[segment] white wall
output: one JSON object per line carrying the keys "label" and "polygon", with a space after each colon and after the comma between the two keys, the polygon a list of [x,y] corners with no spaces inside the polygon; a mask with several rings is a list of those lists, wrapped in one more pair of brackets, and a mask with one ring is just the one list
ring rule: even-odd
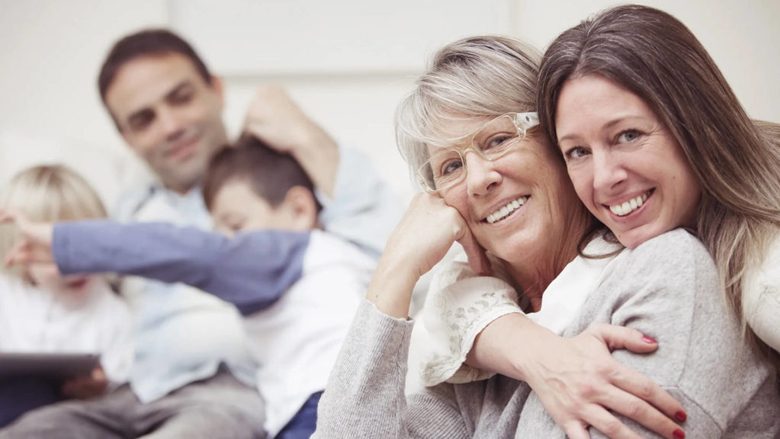
{"label": "white wall", "polygon": [[[691,0],[685,1],[671,0],[637,1],[633,2],[660,8],[675,16],[688,26],[703,44],[720,68],[751,117],[780,122],[780,52],[777,47],[780,42],[780,0]],[[565,29],[576,24],[587,16],[610,6],[632,2],[563,0],[517,0],[520,6],[514,30],[516,36],[543,48]]]}
{"label": "white wall", "polygon": [[101,106],[95,83],[100,63],[113,40],[124,33],[144,26],[163,25],[168,22],[164,2],[150,0],[138,1],[122,0],[118,1],[84,0],[65,1],[49,0],[0,0],[0,122],[0,180],[4,181],[20,168],[39,161],[65,161],[74,166],[90,180],[109,203],[128,182],[140,178],[139,166],[121,142]]}
{"label": "white wall", "polygon": [[[178,0],[0,0],[0,181],[22,166],[41,159],[54,160],[66,158],[93,181],[107,200],[113,198],[123,185],[144,175],[115,132],[100,103],[95,84],[98,67],[113,40],[140,27],[174,24],[181,27],[182,10],[189,2]],[[367,151],[378,169],[404,196],[411,193],[407,172],[396,151],[392,131],[393,112],[398,101],[410,89],[425,60],[410,64],[409,57],[398,57],[394,64],[382,64],[374,52],[341,68],[259,69],[255,72],[226,67],[227,100],[226,117],[230,130],[236,133],[256,83],[277,82],[287,86],[300,105],[342,141]],[[704,43],[752,116],[780,122],[780,89],[775,82],[780,76],[780,58],[776,48],[780,38],[780,2],[773,0],[742,2],[735,0],[695,0],[684,2],[660,0],[645,3],[663,8],[682,19]],[[418,25],[414,33],[404,33],[393,26],[361,23],[362,28],[382,29],[382,36],[372,35],[390,44],[419,40],[419,48],[438,47],[443,36],[477,32],[510,33],[543,48],[558,33],[593,12],[614,4],[606,1],[548,0],[493,0],[493,10],[475,15],[471,0],[414,0],[395,1],[395,18],[430,16],[436,5],[451,4],[446,13],[463,11],[444,26],[433,26],[448,17],[444,10],[427,32]],[[356,20],[382,20],[381,15],[364,17],[343,13],[350,8],[363,12],[368,2],[359,0],[297,0],[292,3],[300,9],[315,4],[324,24],[314,36],[308,28],[280,20],[264,20],[257,32],[267,31],[269,42],[283,34],[286,43],[306,47],[313,39],[329,37],[322,34],[330,27],[341,30],[334,49],[360,54],[357,45],[366,44],[365,34],[345,39],[343,29],[355,25]],[[262,3],[286,5],[282,0],[230,0],[237,6]],[[284,62],[292,66],[308,53],[294,52]],[[328,14],[322,5],[331,3],[335,12]],[[315,53],[322,58],[329,57],[320,46]],[[415,51],[410,58],[426,58]],[[297,35],[300,41],[287,41]],[[220,65],[211,65],[219,73]]]}

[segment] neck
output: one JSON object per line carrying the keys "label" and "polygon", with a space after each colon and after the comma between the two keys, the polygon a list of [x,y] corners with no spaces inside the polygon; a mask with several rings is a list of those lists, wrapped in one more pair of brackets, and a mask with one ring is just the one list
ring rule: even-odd
{"label": "neck", "polygon": [[522,261],[514,262],[507,262],[507,268],[510,275],[522,288],[523,295],[528,298],[534,311],[540,311],[542,303],[542,296],[549,285],[578,254],[578,245],[590,226],[590,216],[586,214],[579,214],[569,218],[565,229],[568,233],[560,233],[556,239],[551,239],[544,248],[535,253],[525,254]]}
{"label": "neck", "polygon": [[575,247],[572,252],[570,248],[560,252],[553,257],[546,257],[543,262],[538,258],[531,264],[532,259],[529,259],[527,264],[509,264],[509,273],[512,277],[522,288],[522,292],[530,301],[533,311],[539,311],[541,308],[543,294],[549,285],[570,261],[575,258],[577,254],[575,245]]}
{"label": "neck", "polygon": [[163,185],[166,189],[176,193],[182,196],[186,195],[197,186],[197,182],[192,184],[172,184],[163,182]]}

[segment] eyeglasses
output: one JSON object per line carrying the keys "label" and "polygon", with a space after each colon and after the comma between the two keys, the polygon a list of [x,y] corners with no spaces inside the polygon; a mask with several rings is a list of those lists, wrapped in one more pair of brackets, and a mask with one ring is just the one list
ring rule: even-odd
{"label": "eyeglasses", "polygon": [[484,160],[493,161],[502,157],[511,151],[525,139],[528,131],[539,124],[537,112],[509,113],[499,116],[485,124],[471,136],[469,145],[466,149],[444,148],[434,152],[426,162],[417,169],[417,177],[423,189],[429,192],[447,190],[457,185],[463,181],[467,173],[465,157],[466,153],[471,150]]}

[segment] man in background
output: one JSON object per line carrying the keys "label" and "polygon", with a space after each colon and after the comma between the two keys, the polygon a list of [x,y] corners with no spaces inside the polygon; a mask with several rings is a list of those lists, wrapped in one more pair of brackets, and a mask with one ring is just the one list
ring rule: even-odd
{"label": "man in background", "polygon": [[[137,323],[135,359],[129,382],[96,399],[57,404],[30,413],[4,432],[0,437],[143,437],[166,438],[263,437],[264,402],[253,387],[254,369],[239,316],[232,306],[191,287],[131,278],[124,281],[123,292],[134,307]],[[221,79],[211,74],[204,62],[187,42],[168,30],[148,30],[125,36],[112,47],[97,78],[101,98],[123,139],[149,166],[159,181],[132,191],[120,200],[115,218],[130,221],[162,221],[210,229],[212,223],[202,199],[200,185],[210,158],[228,139],[222,116],[224,91]],[[325,229],[350,241],[372,256],[378,256],[402,209],[388,187],[378,179],[368,160],[351,150],[339,146],[328,133],[316,124],[278,87],[259,87],[247,114],[244,129],[273,148],[290,154],[302,164],[317,188],[318,199],[324,208],[319,219]],[[281,291],[290,285],[272,285]]]}

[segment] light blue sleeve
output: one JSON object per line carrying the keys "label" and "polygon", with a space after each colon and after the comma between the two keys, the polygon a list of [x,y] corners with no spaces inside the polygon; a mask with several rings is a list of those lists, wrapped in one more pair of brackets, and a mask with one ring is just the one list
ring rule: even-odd
{"label": "light blue sleeve", "polygon": [[304,258],[311,233],[279,231],[256,231],[240,234],[232,239],[219,234],[190,227],[180,227],[165,223],[136,223],[122,224],[107,220],[58,223],[54,229],[52,252],[62,274],[109,272],[141,276],[165,282],[181,282],[213,294],[235,305],[245,315],[270,306],[302,275]]}
{"label": "light blue sleeve", "polygon": [[404,209],[397,196],[379,175],[368,157],[353,149],[340,147],[340,160],[333,197],[329,198],[320,192],[316,195],[324,208],[319,218],[326,230],[355,244],[372,256],[377,257],[382,253],[387,238],[399,220]]}

